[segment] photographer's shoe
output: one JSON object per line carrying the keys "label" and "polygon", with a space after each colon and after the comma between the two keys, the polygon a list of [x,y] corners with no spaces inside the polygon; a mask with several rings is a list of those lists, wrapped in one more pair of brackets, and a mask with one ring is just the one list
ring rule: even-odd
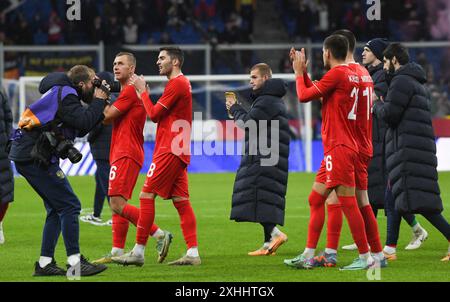
{"label": "photographer's shoe", "polygon": [[43,268],[39,265],[39,261],[35,262],[35,270],[33,274],[34,277],[45,276],[65,276],[67,272],[63,269],[57,266],[56,262],[53,258],[52,262],[47,265]]}
{"label": "photographer's shoe", "polygon": [[[102,272],[107,269],[107,266],[106,266],[102,264],[93,264],[88,261],[82,254],[80,257],[80,262],[76,265],[80,265],[79,272],[80,272],[80,276],[90,276],[98,274]],[[68,270],[72,269],[76,269],[78,268],[74,268],[68,264],[67,263],[67,268]]]}

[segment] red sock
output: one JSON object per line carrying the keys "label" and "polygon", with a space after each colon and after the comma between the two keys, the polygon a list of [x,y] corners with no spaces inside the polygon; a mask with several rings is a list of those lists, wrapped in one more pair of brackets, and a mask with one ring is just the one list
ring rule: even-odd
{"label": "red sock", "polygon": [[190,203],[189,200],[182,200],[184,201],[175,202],[173,203],[178,212],[180,219],[180,223],[183,234],[187,247],[189,248],[197,246],[196,218]]}
{"label": "red sock", "polygon": [[338,196],[339,201],[342,205],[342,209],[347,219],[354,241],[358,248],[360,254],[364,254],[369,252],[368,242],[366,236],[364,220],[358,207],[357,201],[355,196]]}
{"label": "red sock", "polygon": [[378,226],[377,221],[373,212],[371,205],[370,204],[360,209],[365,225],[365,229],[369,245],[370,245],[371,250],[373,253],[377,253],[382,252],[382,247],[379,235]]}
{"label": "red sock", "polygon": [[[130,221],[135,226],[137,226],[138,221],[140,212],[139,208],[129,204],[126,204],[122,211],[122,217],[123,217]],[[154,223],[151,227],[150,231],[150,235],[152,235],[160,228],[155,224]]]}
{"label": "red sock", "polygon": [[332,249],[337,250],[338,248],[339,240],[341,232],[342,224],[343,221],[342,206],[341,204],[328,204],[327,207],[328,214],[327,229],[327,243],[326,247]]}
{"label": "red sock", "polygon": [[137,224],[136,243],[142,245],[146,245],[149,236],[150,230],[153,224],[155,216],[155,203],[154,199],[146,198],[140,198],[140,212],[139,219]]}
{"label": "red sock", "polygon": [[396,245],[391,244],[386,246],[389,246],[387,247],[395,248],[398,246]]}
{"label": "red sock", "polygon": [[313,190],[310,194],[308,199],[310,206],[310,216],[308,228],[308,235],[306,247],[308,248],[315,249],[317,245],[324,224],[325,216],[325,205],[326,197],[320,194]]}
{"label": "red sock", "polygon": [[127,203],[123,209],[122,212],[122,217],[128,220],[134,225],[136,226],[138,222],[139,216],[139,212],[140,214],[139,208],[136,207]]}
{"label": "red sock", "polygon": [[126,219],[115,213],[112,216],[112,225],[113,243],[113,247],[123,249],[125,246],[126,238],[129,226],[129,221]]}
{"label": "red sock", "polygon": [[4,220],[3,219],[5,215],[9,205],[9,203],[0,203],[0,222]]}

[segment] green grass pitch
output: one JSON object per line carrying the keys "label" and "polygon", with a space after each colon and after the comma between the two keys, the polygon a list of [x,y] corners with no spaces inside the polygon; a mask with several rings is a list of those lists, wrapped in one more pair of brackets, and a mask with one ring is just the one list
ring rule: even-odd
{"label": "green grass pitch", "polygon": [[[289,241],[279,249],[275,256],[253,257],[247,256],[247,252],[258,248],[262,243],[263,236],[261,225],[253,223],[238,223],[229,220],[234,174],[189,174],[191,199],[197,219],[199,249],[202,259],[202,265],[197,267],[170,267],[166,263],[181,256],[186,250],[180,227],[178,215],[171,202],[157,199],[156,204],[156,222],[161,228],[170,230],[175,236],[165,263],[161,264],[156,263],[155,241],[151,238],[146,251],[146,264],[142,267],[125,267],[112,264],[107,270],[98,276],[81,278],[85,281],[220,281],[300,281],[368,281],[365,271],[344,272],[334,268],[318,268],[308,271],[289,268],[283,264],[283,259],[294,257],[303,250],[306,240],[309,211],[307,199],[315,174],[297,173],[290,173],[287,198],[285,226],[280,228],[289,236]],[[15,202],[11,206],[4,220],[5,244],[0,246],[0,281],[67,281],[66,277],[32,278],[34,262],[39,258],[41,235],[45,214],[43,203],[23,178],[16,178]],[[450,263],[439,262],[448,249],[448,241],[419,214],[417,219],[429,231],[429,238],[419,250],[411,251],[404,250],[411,237],[411,232],[404,220],[402,224],[398,249],[398,260],[389,263],[389,267],[381,271],[381,281],[450,281]],[[80,240],[81,252],[90,259],[96,259],[109,251],[111,247],[111,228],[107,226],[100,227],[80,222]],[[93,177],[71,177],[70,181],[84,208],[92,208],[95,182]],[[444,204],[444,215],[450,221],[450,173],[440,173],[439,178]],[[66,257],[62,237],[60,237],[55,257],[61,266],[65,265]],[[357,256],[356,252],[339,251],[339,265],[348,264]],[[382,210],[378,216],[382,242],[386,239],[386,219]],[[132,204],[138,205],[138,195],[145,177],[141,175],[135,188]],[[353,242],[345,222],[341,238],[341,245]],[[126,249],[133,248],[135,236],[135,228],[131,224]],[[324,249],[326,228],[324,228],[318,250]],[[105,202],[103,218],[110,218],[110,212]]]}

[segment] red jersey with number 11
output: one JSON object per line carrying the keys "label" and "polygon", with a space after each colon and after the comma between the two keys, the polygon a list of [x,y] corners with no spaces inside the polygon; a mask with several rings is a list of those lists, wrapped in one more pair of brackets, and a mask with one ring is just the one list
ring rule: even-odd
{"label": "red jersey with number 11", "polygon": [[356,113],[354,105],[357,97],[359,77],[345,63],[334,67],[325,74],[320,81],[312,82],[306,73],[302,76],[297,76],[296,81],[297,95],[300,102],[307,102],[312,100],[316,100],[322,97],[322,128],[321,130],[324,152],[327,153],[337,146],[344,145],[358,153],[358,147],[356,141],[355,127]]}
{"label": "red jersey with number 11", "polygon": [[356,63],[349,63],[349,67],[359,76],[359,88],[357,105],[356,124],[356,138],[358,145],[359,153],[372,157],[373,152],[372,139],[372,115],[371,111],[372,105],[372,98],[374,87],[372,78],[366,68],[355,62]]}

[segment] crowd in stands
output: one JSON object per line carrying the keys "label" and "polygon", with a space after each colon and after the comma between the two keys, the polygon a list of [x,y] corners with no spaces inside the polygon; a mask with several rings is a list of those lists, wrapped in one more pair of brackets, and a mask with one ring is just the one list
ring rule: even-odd
{"label": "crowd in stands", "polygon": [[[209,43],[214,46],[221,43],[253,43],[254,19],[258,5],[258,0],[81,0],[81,21],[68,21],[66,14],[68,7],[67,1],[53,0],[1,0],[0,5],[0,43],[7,45],[77,45],[98,44],[101,40],[107,46],[119,47],[123,44],[196,44]],[[369,22],[365,16],[368,7],[365,0],[274,0],[276,7],[274,13],[282,22],[289,37],[286,43],[311,41],[320,42],[332,31],[342,28],[348,28],[354,32],[359,41],[364,42],[374,37],[387,37],[393,41],[450,41],[450,29],[448,16],[450,16],[450,0],[381,0],[381,20]],[[412,57],[427,69],[434,113],[443,116],[450,113],[450,104],[448,96],[450,89],[450,48],[436,50],[418,49],[412,50]],[[258,60],[255,53],[242,51],[234,54],[214,52],[212,58],[213,73],[242,73],[246,70],[238,67],[245,64],[249,65]],[[318,79],[323,73],[321,51],[312,53],[314,64],[313,76]],[[273,66],[275,72],[292,72],[291,66],[287,58],[281,58],[279,66]],[[11,54],[6,54],[5,67],[13,68],[18,64]],[[240,64],[234,64],[236,58],[230,58],[236,54],[239,58]]]}

